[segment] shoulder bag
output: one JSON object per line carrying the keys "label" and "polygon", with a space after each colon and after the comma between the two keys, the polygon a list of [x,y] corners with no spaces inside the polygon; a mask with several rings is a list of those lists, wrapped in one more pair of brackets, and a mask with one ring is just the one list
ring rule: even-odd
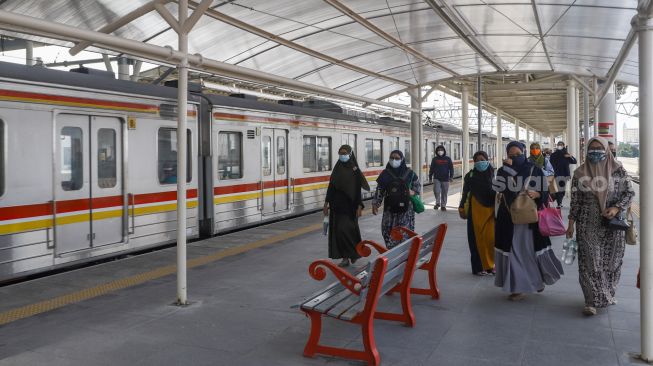
{"label": "shoulder bag", "polygon": [[[529,224],[538,222],[538,216],[537,205],[534,200],[530,198],[526,192],[526,189],[531,179],[533,170],[532,167],[529,176],[524,185],[513,201],[509,208],[513,224]],[[505,202],[505,195],[504,200]]]}
{"label": "shoulder bag", "polygon": [[638,234],[633,217],[630,207],[627,212],[627,219],[626,219],[629,226],[628,230],[626,232],[626,244],[632,245],[636,245],[637,244]]}

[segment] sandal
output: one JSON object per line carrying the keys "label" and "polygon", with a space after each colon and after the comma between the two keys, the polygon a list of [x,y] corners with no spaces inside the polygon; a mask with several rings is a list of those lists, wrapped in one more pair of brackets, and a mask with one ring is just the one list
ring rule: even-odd
{"label": "sandal", "polygon": [[525,295],[521,293],[514,293],[510,295],[509,294],[508,299],[511,301],[520,301],[524,299],[525,297]]}
{"label": "sandal", "polygon": [[585,306],[583,310],[583,314],[587,316],[592,316],[597,314],[597,311],[595,307],[589,306]]}
{"label": "sandal", "polygon": [[340,267],[345,267],[349,266],[349,259],[347,258],[343,258],[341,262],[337,265]]}
{"label": "sandal", "polygon": [[485,271],[482,271],[474,273],[474,275],[479,276],[486,276],[489,274]]}

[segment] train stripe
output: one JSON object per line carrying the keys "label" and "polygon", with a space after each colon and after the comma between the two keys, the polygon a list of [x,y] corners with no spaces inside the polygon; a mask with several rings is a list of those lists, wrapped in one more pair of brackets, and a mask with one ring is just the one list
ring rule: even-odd
{"label": "train stripe", "polygon": [[129,111],[148,113],[158,113],[160,108],[156,105],[152,105],[124,102],[119,102],[95,99],[63,96],[28,92],[13,91],[7,90],[0,90],[0,100],[5,100],[27,102],[35,102],[47,104],[88,107]]}

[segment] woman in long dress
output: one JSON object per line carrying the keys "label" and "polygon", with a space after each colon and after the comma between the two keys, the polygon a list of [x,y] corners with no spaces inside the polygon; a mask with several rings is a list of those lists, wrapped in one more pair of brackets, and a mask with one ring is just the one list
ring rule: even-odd
{"label": "woman in long dress", "polygon": [[[487,153],[483,151],[478,151],[473,155],[474,167],[464,178],[463,191],[459,209],[461,216],[467,219],[467,232],[471,258],[472,273],[481,276],[495,273],[494,264],[495,226],[494,210],[496,193],[493,189],[492,185],[494,170],[489,161]],[[467,211],[464,210],[467,203]]]}
{"label": "woman in long dress", "polygon": [[571,239],[575,230],[578,247],[579,280],[585,299],[585,306],[582,312],[586,315],[596,315],[596,309],[616,304],[615,291],[620,278],[622,262],[625,250],[625,231],[611,230],[607,225],[608,221],[621,213],[625,214],[629,208],[635,194],[632,187],[632,183],[625,170],[608,150],[608,141],[598,136],[588,140],[588,150],[586,162],[575,170],[572,181],[570,210],[567,237]]}
{"label": "woman in long dress", "polygon": [[509,299],[515,301],[523,299],[525,293],[543,292],[545,285],[553,285],[563,273],[562,265],[552,250],[550,239],[540,234],[537,222],[530,224],[514,224],[511,217],[510,209],[511,205],[521,190],[525,188],[529,198],[534,200],[537,206],[541,208],[548,198],[548,187],[542,171],[532,163],[526,160],[524,153],[525,145],[517,141],[513,141],[507,145],[508,159],[504,160],[503,166],[498,169],[494,186],[495,190],[501,194],[501,203],[497,214],[495,234],[495,258],[496,270],[495,285],[510,293]]}
{"label": "woman in long dress", "polygon": [[421,194],[421,187],[418,175],[408,168],[405,162],[403,153],[399,150],[393,150],[390,155],[390,160],[383,171],[377,179],[377,186],[373,201],[372,207],[374,215],[378,214],[378,208],[384,203],[384,208],[382,220],[382,234],[387,248],[392,248],[401,242],[393,239],[390,235],[391,229],[397,226],[403,226],[414,231],[415,223],[415,212],[409,198],[404,209],[396,210],[391,207],[388,196],[393,194],[390,188],[402,184],[407,186],[409,196]]}
{"label": "woman in long dress", "polygon": [[362,200],[361,189],[370,190],[369,184],[359,167],[354,153],[350,145],[342,145],[339,150],[339,159],[333,169],[328,186],[326,199],[323,210],[325,215],[329,215],[328,241],[329,245],[329,257],[333,259],[342,259],[339,265],[343,267],[355,262],[360,257],[356,251],[355,247],[361,240],[361,236],[358,221],[364,207]]}

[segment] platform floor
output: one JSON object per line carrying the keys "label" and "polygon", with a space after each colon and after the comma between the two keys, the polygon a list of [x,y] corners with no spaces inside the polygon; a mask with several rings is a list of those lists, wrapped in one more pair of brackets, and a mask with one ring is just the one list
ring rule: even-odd
{"label": "platform floor", "polygon": [[[193,267],[188,273],[190,306],[182,308],[172,305],[176,291],[174,271],[175,250],[168,249],[0,288],[0,361],[1,365],[355,365],[362,363],[326,357],[304,358],[302,352],[309,330],[309,320],[290,306],[328,283],[314,281],[307,274],[308,266],[313,259],[326,257],[326,239],[321,232],[321,217],[319,213],[189,244],[189,258]],[[493,283],[493,277],[478,277],[471,274],[465,224],[452,208],[446,213],[429,209],[417,217],[417,231],[424,231],[445,220],[450,225],[437,271],[442,298],[436,301],[422,296],[413,296],[417,326],[409,328],[391,322],[377,321],[374,329],[383,365],[475,365],[579,365],[606,366],[639,364],[630,356],[639,351],[639,293],[635,286],[639,247],[628,247],[618,294],[619,303],[591,318],[582,316],[583,297],[577,280],[577,265],[565,266],[566,276],[540,294],[531,295],[521,302],[513,303]],[[327,319],[322,342],[340,346],[360,347],[358,327]],[[367,214],[361,219],[362,237],[380,241],[380,217]],[[398,307],[397,296],[382,298],[381,309]],[[419,270],[414,281],[426,285],[426,277]],[[555,239],[554,246],[559,254],[562,239]],[[457,202],[453,196],[449,204],[456,207]]]}

